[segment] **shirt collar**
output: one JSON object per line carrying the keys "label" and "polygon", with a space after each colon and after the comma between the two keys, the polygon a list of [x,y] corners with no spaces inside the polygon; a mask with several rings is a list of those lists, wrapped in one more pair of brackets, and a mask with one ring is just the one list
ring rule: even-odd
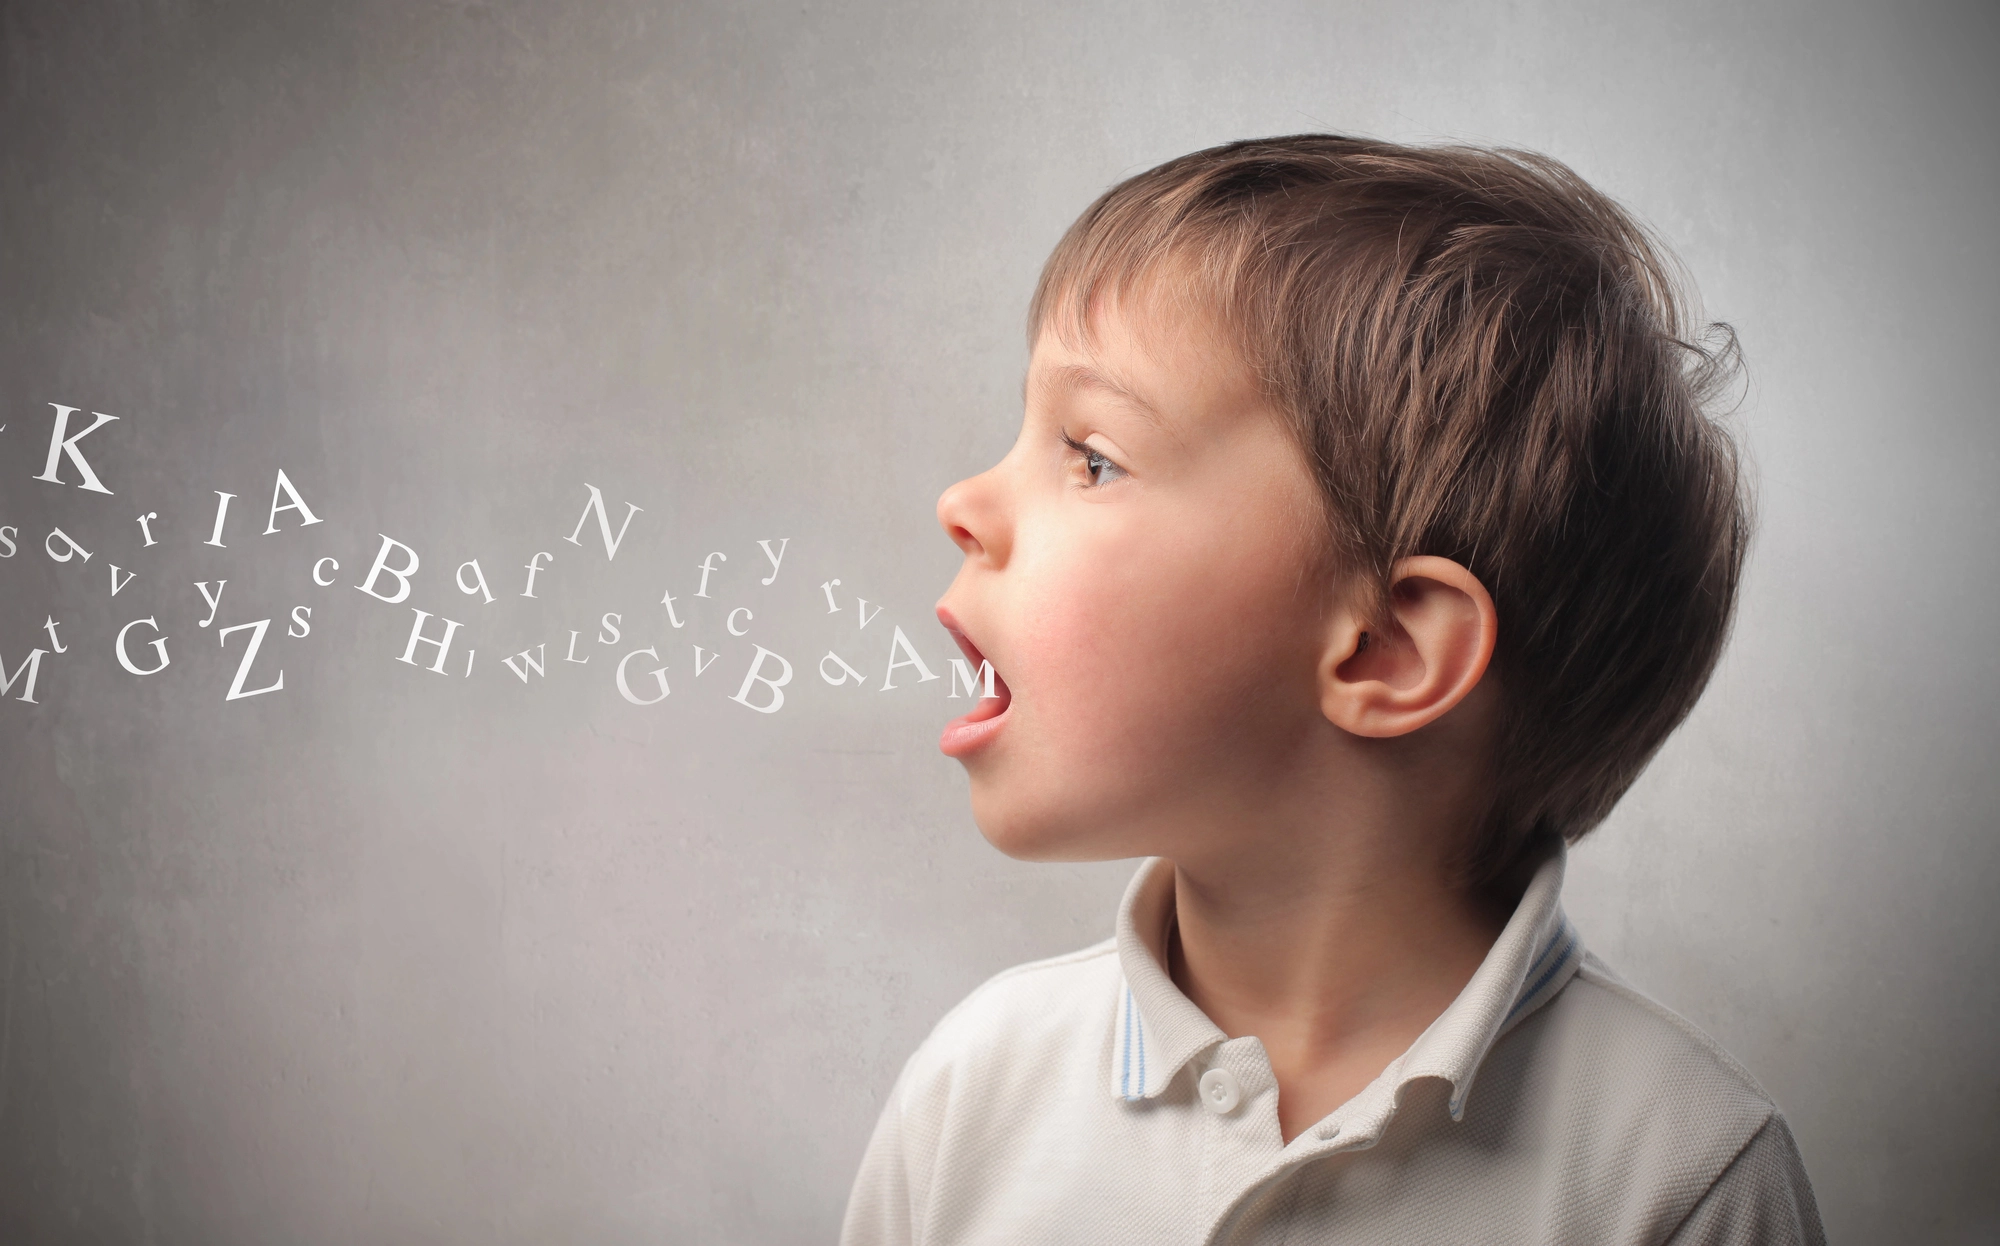
{"label": "shirt collar", "polygon": [[[1566,864],[1566,848],[1559,845],[1537,870],[1500,935],[1460,994],[1376,1083],[1394,1104],[1403,1085],[1418,1078],[1438,1077],[1451,1083],[1450,1114],[1460,1120],[1476,1072],[1488,1051],[1507,1030],[1555,996],[1582,962],[1583,946],[1558,901]],[[1165,970],[1165,937],[1173,902],[1173,866],[1165,858],[1147,858],[1128,886],[1117,916],[1116,944],[1122,970],[1108,1071],[1109,1091],[1114,1097],[1135,1102],[1158,1097],[1186,1063],[1228,1037],[1177,988]]]}

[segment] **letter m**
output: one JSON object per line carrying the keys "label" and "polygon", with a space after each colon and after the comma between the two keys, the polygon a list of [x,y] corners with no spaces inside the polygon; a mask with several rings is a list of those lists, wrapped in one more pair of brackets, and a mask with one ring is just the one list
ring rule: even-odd
{"label": "letter m", "polygon": [[0,659],[0,698],[4,698],[25,671],[26,679],[24,689],[18,700],[35,705],[33,694],[37,681],[40,659],[47,651],[37,648],[16,668],[12,675],[7,675],[4,659]]}
{"label": "letter m", "polygon": [[[983,659],[976,674],[967,661],[961,658],[954,658],[949,660],[953,671],[953,679],[948,699],[955,699],[960,695],[959,688],[963,687],[966,695],[971,696],[977,694],[978,699],[994,698],[998,695],[995,689],[995,673],[989,661]],[[983,680],[984,692],[978,693],[979,686]]]}

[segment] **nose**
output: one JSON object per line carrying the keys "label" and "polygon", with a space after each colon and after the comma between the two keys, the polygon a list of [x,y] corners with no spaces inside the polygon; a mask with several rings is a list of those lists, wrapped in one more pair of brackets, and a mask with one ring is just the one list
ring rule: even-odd
{"label": "nose", "polygon": [[983,558],[997,566],[1005,563],[1009,547],[1007,524],[994,469],[952,484],[940,497],[937,506],[938,521],[948,537],[970,558]]}

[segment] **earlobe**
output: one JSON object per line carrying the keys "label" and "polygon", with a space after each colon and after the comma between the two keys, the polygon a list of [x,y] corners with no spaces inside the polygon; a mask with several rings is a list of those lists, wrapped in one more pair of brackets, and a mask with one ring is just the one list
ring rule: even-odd
{"label": "earlobe", "polygon": [[1399,561],[1392,570],[1386,619],[1365,620],[1352,613],[1336,612],[1321,669],[1321,708],[1330,722],[1355,735],[1383,738],[1405,735],[1439,719],[1464,700],[1485,674],[1497,637],[1497,614],[1484,585],[1464,566],[1442,557],[1420,556]]}

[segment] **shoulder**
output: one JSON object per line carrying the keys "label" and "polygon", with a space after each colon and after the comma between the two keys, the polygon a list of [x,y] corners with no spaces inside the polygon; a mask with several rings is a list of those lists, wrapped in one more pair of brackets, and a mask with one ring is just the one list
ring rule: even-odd
{"label": "shoulder", "polygon": [[1013,1070],[1075,1066],[1077,1054],[1094,1054],[1115,1013],[1122,973],[1114,940],[1108,939],[1077,951],[1012,967],[989,978],[945,1014],[910,1058],[898,1083],[904,1100],[974,1086],[990,1091]]}
{"label": "shoulder", "polygon": [[[1529,1143],[1532,1153],[1559,1158],[1563,1172],[1546,1174],[1575,1204],[1572,1210],[1613,1236],[1657,1239],[1684,1221],[1726,1174],[1745,1171],[1738,1158],[1759,1148],[1792,1146],[1781,1111],[1752,1075],[1715,1040],[1685,1018],[1622,979],[1594,955],[1587,955],[1575,975],[1553,999],[1501,1038],[1481,1072],[1472,1107],[1486,1112],[1486,1127]],[[1778,1202],[1812,1198],[1793,1150],[1788,1165],[1760,1167],[1781,1175],[1798,1174],[1797,1187],[1774,1185],[1755,1198]]]}

